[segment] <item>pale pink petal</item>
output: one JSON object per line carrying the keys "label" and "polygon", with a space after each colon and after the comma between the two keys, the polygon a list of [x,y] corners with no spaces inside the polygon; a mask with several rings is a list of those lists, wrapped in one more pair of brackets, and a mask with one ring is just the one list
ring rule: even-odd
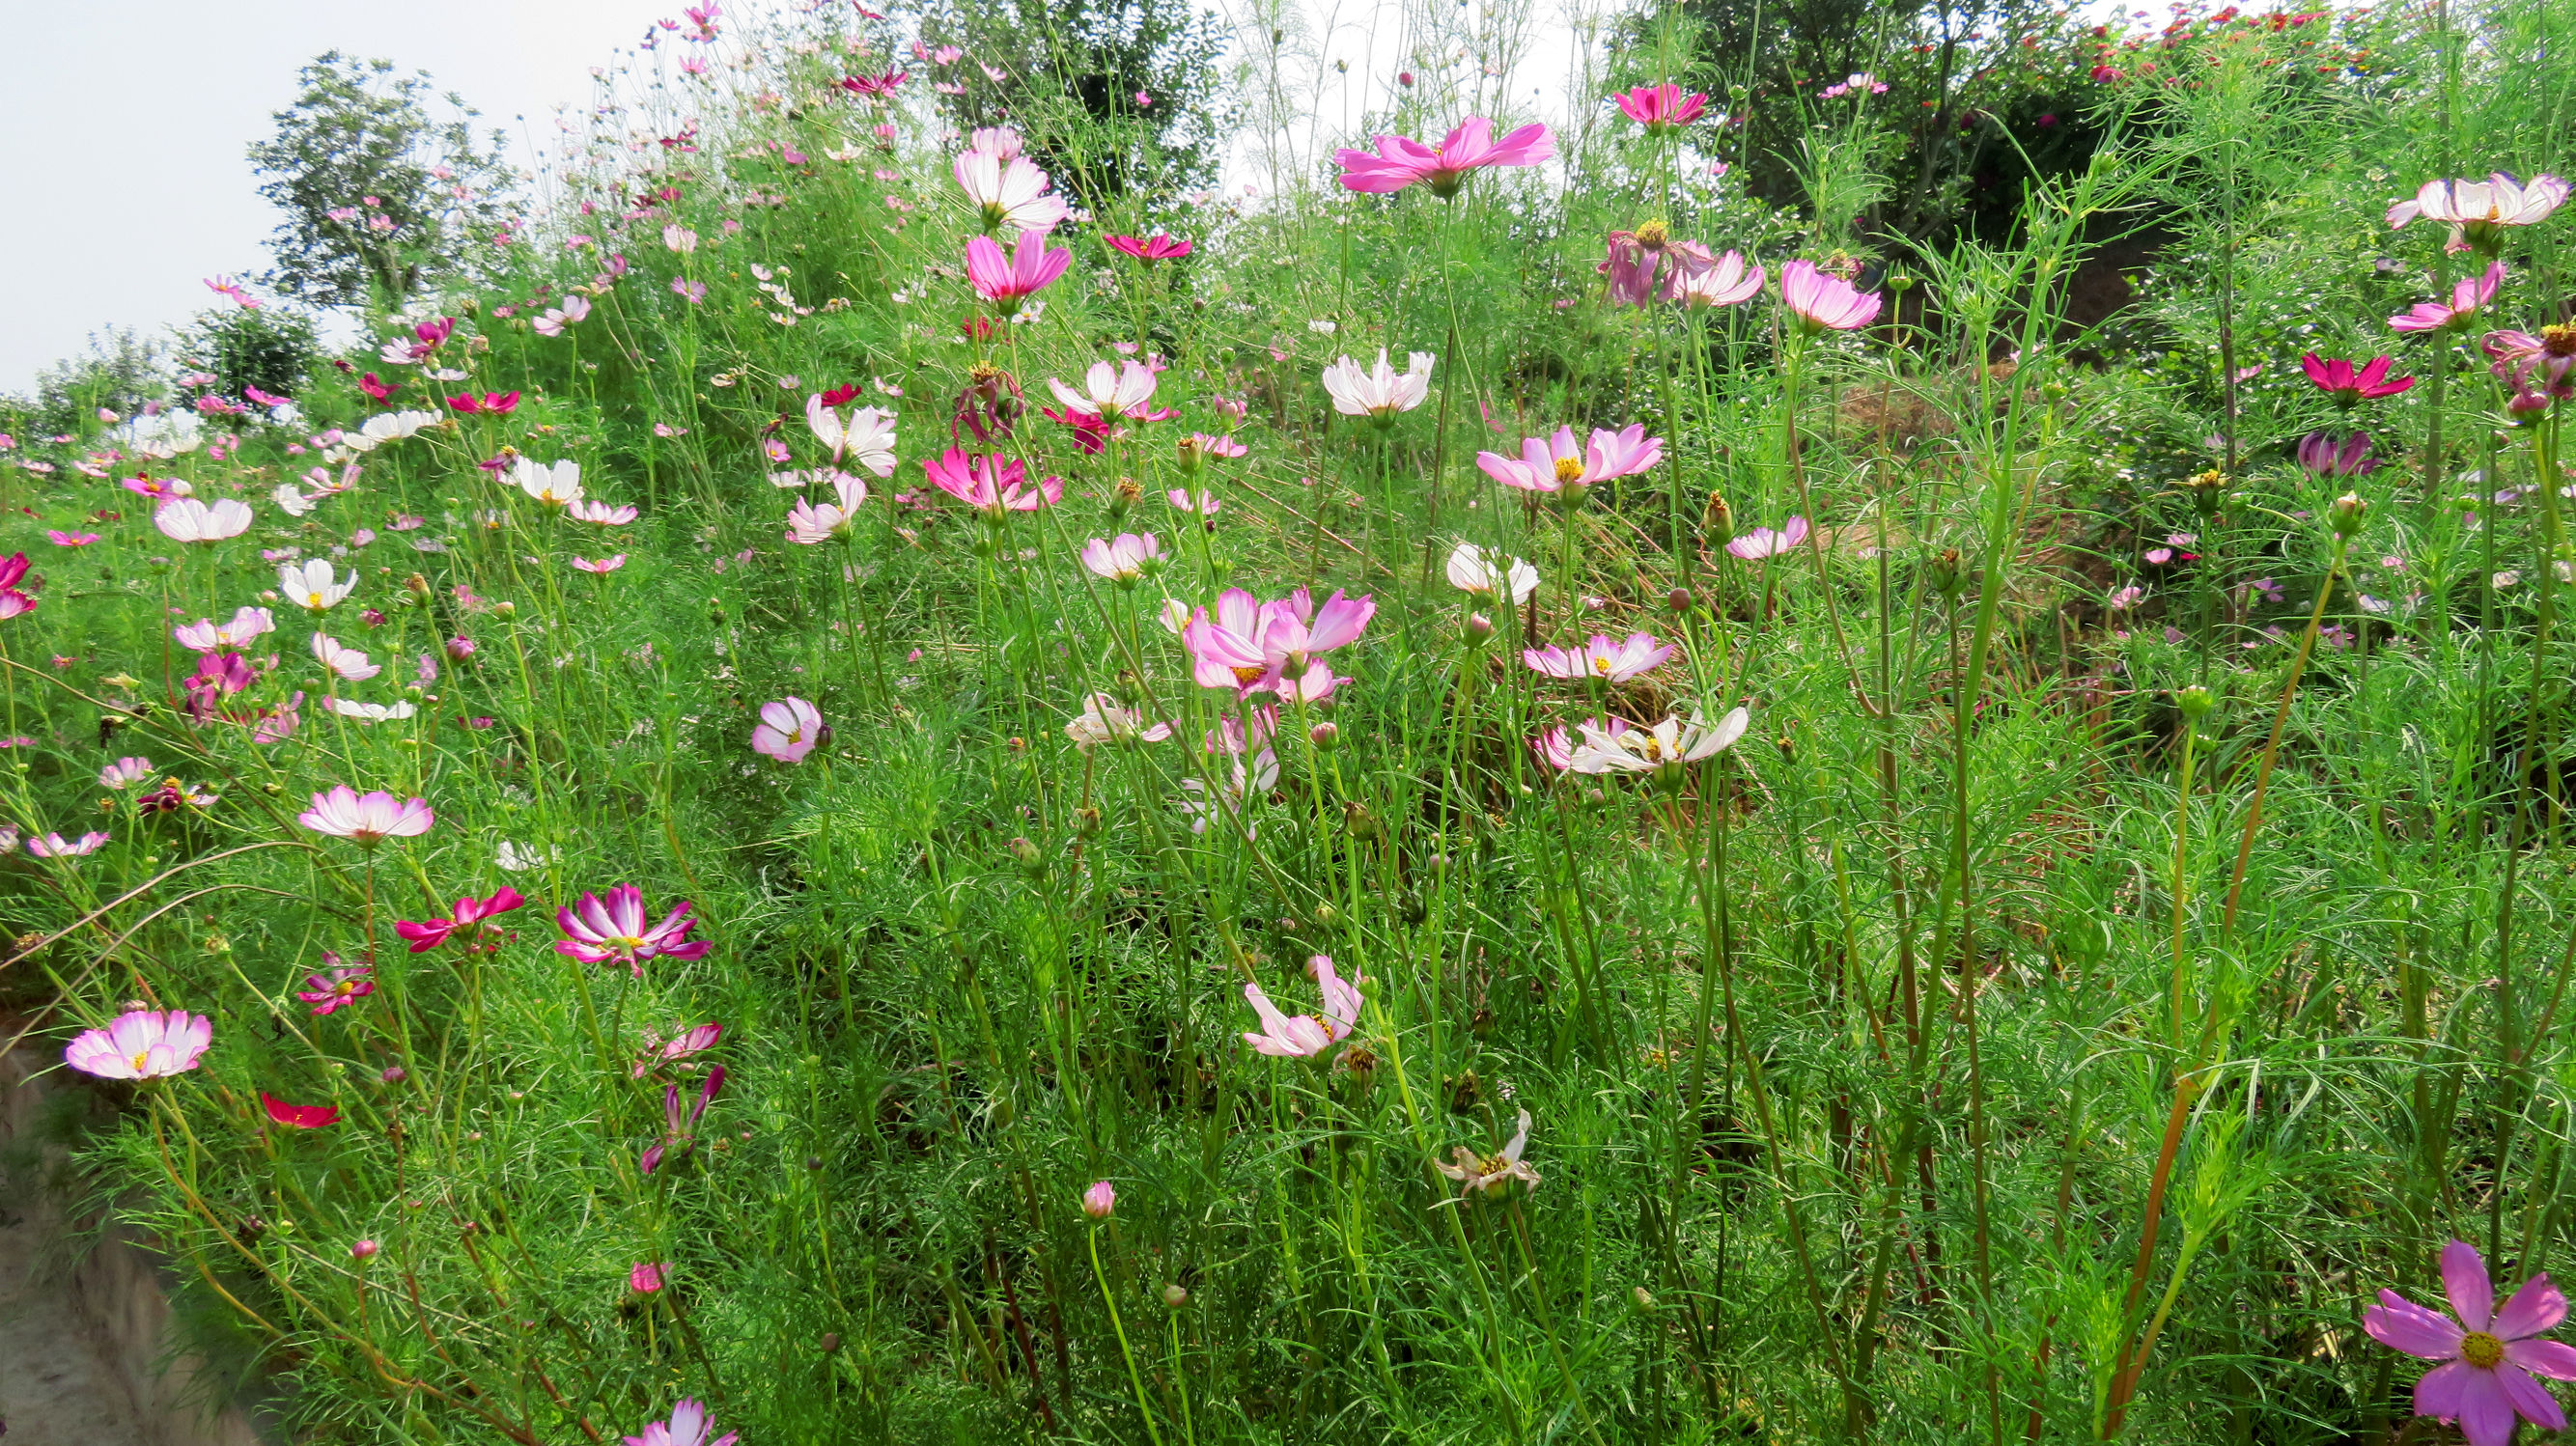
{"label": "pale pink petal", "polygon": [[2508,1340],[2538,1336],[2552,1330],[2566,1318],[2568,1311],[2566,1299],[2545,1273],[2536,1274],[2523,1284],[2496,1315],[2490,1329],[2493,1334]]}

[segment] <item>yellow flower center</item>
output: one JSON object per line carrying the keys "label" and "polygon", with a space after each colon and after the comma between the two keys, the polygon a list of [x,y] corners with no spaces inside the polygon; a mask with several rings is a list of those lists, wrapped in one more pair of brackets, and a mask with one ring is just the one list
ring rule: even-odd
{"label": "yellow flower center", "polygon": [[1554,477],[1559,484],[1571,484],[1580,478],[1584,465],[1582,459],[1573,457],[1558,458],[1554,464]]}
{"label": "yellow flower center", "polygon": [[318,610],[325,606],[322,594],[318,592],[308,592],[307,607]]}
{"label": "yellow flower center", "polygon": [[138,1053],[131,1057],[130,1067],[139,1073],[147,1067],[148,1057],[148,1051]]}
{"label": "yellow flower center", "polygon": [[1606,677],[1613,671],[1613,660],[1607,656],[1596,656],[1592,662],[1596,673]]}
{"label": "yellow flower center", "polygon": [[2504,1359],[2504,1342],[2495,1335],[2484,1332],[2470,1332],[2463,1336],[2460,1348],[2461,1358],[2470,1365],[2481,1368],[2493,1368]]}
{"label": "yellow flower center", "polygon": [[1669,230],[1665,223],[1659,220],[1650,220],[1639,224],[1633,234],[1641,245],[1650,250],[1658,249],[1666,243],[1669,237]]}
{"label": "yellow flower center", "polygon": [[1266,667],[1238,667],[1230,668],[1239,685],[1247,687],[1265,676],[1268,671]]}
{"label": "yellow flower center", "polygon": [[2549,325],[2542,329],[2541,336],[2547,354],[2560,357],[2576,355],[2576,325]]}

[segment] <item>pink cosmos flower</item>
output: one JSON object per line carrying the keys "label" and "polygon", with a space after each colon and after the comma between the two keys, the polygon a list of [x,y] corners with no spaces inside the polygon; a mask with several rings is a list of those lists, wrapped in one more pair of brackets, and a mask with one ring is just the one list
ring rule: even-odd
{"label": "pink cosmos flower", "polygon": [[81,532],[77,533],[48,528],[47,537],[56,545],[71,548],[77,548],[89,546],[100,540],[100,534]]}
{"label": "pink cosmos flower", "polygon": [[[487,922],[499,915],[523,907],[528,901],[513,888],[504,886],[493,895],[480,899],[469,896],[457,899],[452,916],[423,922],[399,921],[394,926],[397,934],[411,942],[409,952],[417,954],[434,949],[460,933],[470,941],[495,934]],[[496,944],[469,943],[469,952],[479,952]]]}
{"label": "pink cosmos flower", "polygon": [[84,1031],[67,1044],[63,1057],[67,1066],[101,1078],[130,1080],[164,1077],[195,1069],[211,1043],[211,1019],[176,1010],[161,1012],[144,1009],[123,1014],[106,1027]]}
{"label": "pink cosmos flower", "polygon": [[644,960],[663,956],[686,962],[701,958],[712,946],[711,941],[687,941],[687,935],[694,924],[691,903],[681,902],[658,923],[647,928],[641,889],[629,883],[610,888],[604,897],[585,891],[576,906],[559,909],[557,923],[567,937],[554,945],[558,953],[589,963],[626,962],[635,977],[641,977]]}
{"label": "pink cosmos flower", "polygon": [[[376,987],[371,977],[372,969],[369,965],[330,967],[326,972],[307,976],[305,989],[297,992],[297,998],[314,1006],[311,1013],[316,1016],[326,1016],[374,992]],[[326,964],[338,957],[325,953]]]}
{"label": "pink cosmos flower", "polygon": [[1685,95],[1678,83],[1664,82],[1613,94],[1612,98],[1625,116],[1653,133],[1689,124],[1704,113],[1709,99],[1705,94],[1695,92]]}
{"label": "pink cosmos flower", "polygon": [[509,415],[519,404],[521,392],[514,390],[506,393],[461,394],[447,399],[447,404],[461,415]]}
{"label": "pink cosmos flower", "polygon": [[1192,654],[1194,679],[1203,687],[1236,689],[1240,697],[1256,691],[1278,691],[1284,680],[1317,690],[1302,694],[1310,699],[1329,692],[1333,681],[1327,668],[1324,677],[1308,683],[1313,657],[1357,640],[1374,613],[1373,598],[1350,599],[1337,590],[1318,610],[1302,587],[1280,601],[1257,603],[1250,593],[1238,588],[1221,594],[1215,614],[1198,608],[1183,631],[1183,642]]}
{"label": "pink cosmos flower", "polygon": [[2312,474],[2323,477],[2352,477],[2365,475],[2377,469],[2380,461],[2370,455],[2371,440],[2367,433],[2357,431],[2339,440],[2333,432],[2322,430],[2308,434],[2300,443],[2296,455],[2300,465]]}
{"label": "pink cosmos flower", "polygon": [[1605,635],[1594,635],[1580,648],[1557,647],[1524,649],[1524,664],[1543,676],[1567,680],[1596,678],[1609,683],[1624,683],[1661,665],[1679,651],[1675,644],[1659,644],[1650,634],[1640,631],[1617,643]]}
{"label": "pink cosmos flower", "polygon": [[1107,237],[1107,243],[1114,249],[1150,264],[1159,260],[1184,258],[1192,253],[1193,245],[1190,241],[1175,239],[1159,232],[1143,238],[1123,235]]}
{"label": "pink cosmos flower", "polygon": [[1206,488],[1192,489],[1175,488],[1166,491],[1167,500],[1176,510],[1212,518],[1220,512],[1222,504],[1212,491]]}
{"label": "pink cosmos flower", "polygon": [[1061,501],[1063,483],[1059,477],[1042,477],[1034,490],[1027,490],[1024,464],[997,454],[971,455],[952,447],[939,458],[921,462],[930,483],[996,522],[1011,511],[1031,511]]}
{"label": "pink cosmos flower", "polygon": [[2538,1337],[2561,1324],[2569,1311],[2565,1298],[2544,1273],[2529,1278],[2499,1310],[2494,1309],[2494,1287],[2480,1252],[2455,1239],[2441,1252],[2441,1271],[2452,1316],[2446,1316],[2385,1289],[2364,1317],[2365,1330],[2377,1341],[2410,1356],[2445,1362],[2418,1380],[2414,1397],[2417,1415],[2458,1422],[2471,1446],[2510,1446],[2519,1417],[2549,1431],[2566,1430],[2566,1418],[2550,1392],[2532,1377],[2576,1381],[2576,1347]]}
{"label": "pink cosmos flower", "polygon": [[1585,720],[1577,726],[1581,733],[1570,733],[1565,725],[1553,725],[1532,741],[1533,751],[1540,760],[1559,773],[1568,772],[1572,767],[1576,737],[1599,737],[1615,741],[1635,726],[1615,715]]}
{"label": "pink cosmos flower", "polygon": [[146,757],[130,756],[121,758],[101,769],[97,779],[103,787],[120,790],[149,776],[152,771],[151,761]]}
{"label": "pink cosmos flower", "polygon": [[[1741,253],[1730,250],[1706,265],[1682,268],[1675,284],[1676,295],[1685,305],[1693,308],[1730,306],[1742,303],[1760,293],[1767,279],[1764,269],[1758,265],[1748,266]],[[1676,243],[1675,250],[1697,243]]]}
{"label": "pink cosmos flower", "polygon": [[[630,1268],[629,1289],[640,1294],[648,1294],[661,1290],[673,1268],[671,1262],[641,1262]],[[632,1446],[642,1439],[629,1437],[627,1441]],[[658,1424],[647,1428],[649,1431],[663,1429]]]}
{"label": "pink cosmos flower", "polygon": [[565,516],[574,520],[609,526],[621,526],[634,522],[639,515],[638,509],[629,505],[612,505],[593,499],[573,502],[566,507]]}
{"label": "pink cosmos flower", "polygon": [[2311,351],[2302,357],[2302,366],[2309,380],[2340,406],[2348,408],[2362,400],[2397,395],[2411,388],[2417,379],[2410,376],[2391,381],[2385,379],[2394,359],[2384,354],[2358,366],[2352,361],[2323,359]]}
{"label": "pink cosmos flower", "polygon": [[1081,1207],[1084,1214],[1094,1220],[1108,1219],[1115,1211],[1116,1193],[1110,1182],[1104,1179],[1097,1181],[1085,1190],[1081,1198]]}
{"label": "pink cosmos flower", "polygon": [[398,800],[391,794],[380,790],[361,795],[344,784],[312,796],[311,806],[297,818],[299,823],[319,833],[349,839],[370,848],[386,837],[414,837],[430,831],[435,816],[423,799]]}
{"label": "pink cosmos flower", "polygon": [[[712,1429],[706,1408],[696,1400],[684,1398],[677,1402],[667,1422],[648,1422],[641,1435],[624,1437],[624,1446],[734,1446],[739,1434],[730,1432],[709,1442],[706,1434]],[[635,1280],[640,1281],[647,1268],[653,1271],[653,1285],[634,1284],[639,1291],[660,1289],[663,1267],[637,1266]]]}
{"label": "pink cosmos flower", "polygon": [[711,1068],[702,1082],[693,1106],[683,1110],[678,1084],[667,1085],[665,1102],[666,1128],[664,1138],[644,1150],[639,1158],[639,1173],[651,1175],[675,1147],[684,1156],[693,1149],[695,1129],[725,1080],[727,1071],[720,1065]]}
{"label": "pink cosmos flower", "polygon": [[818,505],[800,497],[787,519],[787,541],[801,545],[816,545],[838,538],[847,538],[869,493],[863,480],[845,473],[833,472],[831,476],[835,491],[835,502]]}
{"label": "pink cosmos flower", "polygon": [[1618,432],[1595,428],[1587,447],[1578,448],[1572,427],[1561,427],[1551,439],[1527,438],[1519,460],[1480,450],[1477,459],[1480,468],[1497,481],[1511,487],[1541,493],[1569,492],[1577,495],[1596,482],[1650,472],[1662,460],[1662,439],[1645,437],[1643,424],[1633,424]]}
{"label": "pink cosmos flower", "polygon": [[2395,230],[2420,217],[2452,225],[2445,249],[2458,251],[2475,248],[2490,255],[2501,246],[2504,228],[2535,224],[2547,218],[2569,197],[2569,182],[2551,175],[2536,176],[2527,184],[2500,170],[2482,181],[2459,179],[2428,181],[2413,198],[2391,204],[2386,214],[2387,224]]}
{"label": "pink cosmos flower", "polygon": [[2402,332],[2424,332],[2465,326],[2469,320],[2493,302],[2498,293],[2505,274],[2504,262],[2492,261],[2482,274],[2463,278],[2455,283],[2450,303],[2428,302],[2415,304],[2407,313],[2389,317],[2389,326]]}
{"label": "pink cosmos flower", "polygon": [[720,1023],[709,1022],[679,1032],[667,1040],[660,1039],[649,1029],[644,1032],[645,1054],[633,1067],[632,1077],[641,1079],[657,1065],[679,1061],[703,1052],[719,1042],[723,1029]]}
{"label": "pink cosmos flower", "polygon": [[806,415],[810,432],[831,451],[832,460],[838,465],[846,457],[882,478],[891,476],[896,466],[896,416],[889,410],[871,407],[856,409],[845,422],[823,394],[808,397]]}
{"label": "pink cosmos flower", "polygon": [[1780,291],[1783,302],[1809,332],[1826,329],[1851,330],[1866,326],[1877,317],[1883,300],[1878,292],[1861,293],[1846,280],[1823,271],[1803,259],[1785,263],[1780,278]]}
{"label": "pink cosmos flower", "polygon": [[273,1096],[262,1090],[259,1094],[264,1110],[271,1119],[279,1124],[299,1129],[318,1129],[337,1122],[341,1116],[340,1110],[332,1106],[302,1106],[290,1104]]}
{"label": "pink cosmos flower", "polygon": [[1447,200],[1455,195],[1471,170],[1489,166],[1528,166],[1546,162],[1556,154],[1555,140],[1546,125],[1534,123],[1515,130],[1498,142],[1492,138],[1492,122],[1485,117],[1469,117],[1452,130],[1437,147],[1426,147],[1407,137],[1386,135],[1374,137],[1377,153],[1348,149],[1338,150],[1335,159],[1342,169],[1341,184],[1349,190],[1366,193],[1392,193],[1419,182],[1427,183],[1433,194]]}
{"label": "pink cosmos flower", "polygon": [[2576,371],[2576,325],[2546,326],[2539,335],[2513,330],[2496,330],[2481,338],[2480,347],[2490,357],[2491,371],[2497,378],[2510,381],[2518,391],[2564,398],[2569,392],[2571,371]]}
{"label": "pink cosmos flower", "polygon": [[755,752],[781,763],[792,764],[799,762],[829,734],[816,706],[802,698],[792,696],[764,704],[760,712],[760,721],[752,732],[751,745]]}
{"label": "pink cosmos flower", "polygon": [[1805,541],[1810,531],[1809,522],[1802,516],[1792,516],[1782,529],[1755,528],[1732,539],[1726,546],[1730,554],[1742,560],[1755,561],[1787,553]]}
{"label": "pink cosmos flower", "polygon": [[1007,260],[1000,247],[985,235],[970,238],[965,249],[969,283],[982,299],[999,307],[1006,316],[1014,313],[1023,299],[1036,293],[1062,275],[1072,260],[1069,248],[1047,248],[1042,231],[1023,230]]}
{"label": "pink cosmos flower", "polygon": [[1142,534],[1121,534],[1114,539],[1092,538],[1078,554],[1083,566],[1095,575],[1129,586],[1160,567],[1161,553],[1158,542],[1152,533]]}
{"label": "pink cosmos flower", "polygon": [[221,499],[210,505],[190,496],[172,496],[162,502],[154,513],[154,524],[165,536],[182,543],[222,541],[239,535],[248,529],[253,519],[252,508],[236,499]]}
{"label": "pink cosmos flower", "polygon": [[1050,377],[1047,385],[1067,410],[1101,418],[1122,417],[1134,420],[1151,420],[1172,415],[1169,411],[1157,414],[1150,403],[1158,384],[1154,372],[1132,359],[1116,366],[1105,360],[1094,362],[1085,374],[1083,391]]}
{"label": "pink cosmos flower", "polygon": [[621,569],[627,560],[626,554],[614,554],[604,558],[596,559],[573,558],[570,563],[575,569],[594,574],[605,574]]}
{"label": "pink cosmos flower", "polygon": [[29,837],[25,845],[27,853],[36,858],[72,858],[88,855],[112,840],[106,832],[90,831],[73,840],[66,840],[60,833],[49,832],[39,837]]}
{"label": "pink cosmos flower", "polygon": [[1410,352],[1408,369],[1400,374],[1393,370],[1382,347],[1373,368],[1365,370],[1347,354],[1322,371],[1321,382],[1340,413],[1351,416],[1365,416],[1388,423],[1399,413],[1418,408],[1427,398],[1431,371],[1436,361],[1434,354]]}
{"label": "pink cosmos flower", "polygon": [[254,639],[274,630],[273,616],[264,608],[241,607],[228,623],[218,625],[209,618],[174,628],[173,637],[182,646],[201,653],[245,647]]}
{"label": "pink cosmos flower", "polygon": [[1352,1033],[1364,1000],[1356,986],[1367,981],[1355,978],[1347,984],[1338,977],[1329,956],[1318,954],[1309,959],[1308,972],[1317,980],[1323,999],[1321,1019],[1310,1015],[1283,1016],[1256,982],[1246,981],[1244,993],[1264,1028],[1260,1033],[1245,1032],[1241,1037],[1259,1053],[1276,1057],[1312,1057]]}

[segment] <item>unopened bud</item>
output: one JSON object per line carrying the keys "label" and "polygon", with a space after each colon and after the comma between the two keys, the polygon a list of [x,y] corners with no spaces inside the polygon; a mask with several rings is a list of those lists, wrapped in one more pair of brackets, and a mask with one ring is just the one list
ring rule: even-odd
{"label": "unopened bud", "polygon": [[1327,721],[1314,724],[1309,731],[1310,740],[1317,749],[1329,751],[1336,747],[1338,742],[1338,728],[1336,724]]}
{"label": "unopened bud", "polygon": [[2357,493],[2347,492],[2332,503],[2329,509],[2329,525],[2338,536],[2347,538],[2359,532],[2369,505]]}
{"label": "unopened bud", "polygon": [[1465,622],[1463,629],[1466,639],[1471,646],[1481,646],[1493,636],[1494,626],[1491,620],[1482,613],[1472,613]]}
{"label": "unopened bud", "polygon": [[1023,867],[1035,871],[1043,867],[1043,856],[1037,846],[1025,837],[1014,837],[1007,846],[1011,854]]}
{"label": "unopened bud", "polygon": [[2546,395],[2520,389],[2508,402],[2506,408],[2508,419],[2517,426],[2531,424],[2547,413],[2552,401]]}
{"label": "unopened bud", "polygon": [[1964,580],[1962,556],[1956,548],[1945,548],[1935,555],[1929,566],[1929,578],[1935,589],[1947,599],[1955,601],[1961,592]]}
{"label": "unopened bud", "polygon": [[1651,1313],[1655,1308],[1654,1298],[1642,1285],[1632,1288],[1632,1301],[1635,1311],[1641,1315]]}
{"label": "unopened bud", "polygon": [[2187,718],[2195,723],[2209,713],[2215,706],[2215,697],[2208,688],[2198,685],[2191,685],[2178,690],[2174,694],[2176,704]]}
{"label": "unopened bud", "polygon": [[825,1354],[834,1354],[838,1352],[842,1343],[842,1339],[838,1333],[827,1332],[820,1339],[819,1343],[821,1351]]}
{"label": "unopened bud", "polygon": [[1177,1283],[1167,1284],[1161,1293],[1163,1301],[1169,1308],[1178,1309],[1187,1304],[1190,1298],[1188,1291]]}
{"label": "unopened bud", "polygon": [[1685,614],[1694,606],[1695,598],[1691,590],[1677,586],[1667,593],[1666,602],[1669,609],[1676,615]]}
{"label": "unopened bud", "polygon": [[1184,474],[1193,475],[1199,471],[1204,461],[1205,453],[1195,437],[1182,437],[1176,444],[1177,459]]}
{"label": "unopened bud", "polygon": [[353,1258],[362,1261],[372,1258],[380,1252],[379,1243],[371,1239],[361,1239],[352,1243],[351,1252]]}
{"label": "unopened bud", "polygon": [[1712,542],[1721,546],[1733,540],[1735,533],[1735,523],[1731,508],[1722,494],[1713,490],[1710,494],[1704,520],[1706,529]]}

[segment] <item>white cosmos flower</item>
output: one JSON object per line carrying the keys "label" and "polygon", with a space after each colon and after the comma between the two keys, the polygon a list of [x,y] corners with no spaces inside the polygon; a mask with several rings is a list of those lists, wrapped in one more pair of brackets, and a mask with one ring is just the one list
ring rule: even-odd
{"label": "white cosmos flower", "polygon": [[348,647],[324,633],[316,632],[311,641],[312,652],[321,665],[340,679],[353,682],[369,680],[382,672],[381,665],[373,664],[365,652]]}
{"label": "white cosmos flower", "polygon": [[313,501],[305,496],[294,483],[281,483],[272,492],[272,500],[282,510],[294,517],[304,516],[313,510]]}
{"label": "white cosmos flower", "polygon": [[147,416],[138,416],[114,429],[109,435],[126,449],[150,458],[164,460],[194,451],[202,442],[199,419],[193,412],[163,411]]}
{"label": "white cosmos flower", "polygon": [[1576,773],[1653,772],[1673,776],[1684,766],[1710,757],[1734,744],[1749,726],[1749,712],[1741,705],[1725,715],[1712,727],[1697,713],[1686,724],[1675,715],[1649,729],[1635,727],[1613,735],[1588,720],[1578,725],[1581,740],[1573,751],[1570,767]]}
{"label": "white cosmos flower", "polygon": [[562,855],[561,847],[540,848],[532,845],[521,845],[504,839],[498,846],[495,862],[498,868],[506,872],[526,872],[548,867],[560,862]]}
{"label": "white cosmos flower", "polygon": [[1005,230],[1046,234],[1067,216],[1066,202],[1049,192],[1048,174],[1024,156],[1001,157],[992,151],[970,150],[957,156],[952,171],[971,202],[979,208],[986,231]]}
{"label": "white cosmos flower", "polygon": [[513,465],[513,478],[517,486],[532,499],[547,505],[560,506],[580,501],[583,497],[578,464],[570,459],[560,460],[550,466],[522,456]]}
{"label": "white cosmos flower", "polygon": [[386,705],[336,698],[326,698],[326,705],[337,714],[366,723],[406,720],[415,715],[414,705],[407,701]]}
{"label": "white cosmos flower", "polygon": [[209,504],[193,497],[173,497],[162,502],[154,514],[155,526],[167,536],[178,542],[215,542],[238,536],[249,528],[254,516],[252,509],[246,504],[234,499],[223,499]]}
{"label": "white cosmos flower", "polygon": [[1499,600],[1503,591],[1508,587],[1510,604],[1516,607],[1525,602],[1541,581],[1534,566],[1521,559],[1487,551],[1474,544],[1461,542],[1451,553],[1446,563],[1446,575],[1454,587],[1475,596]]}
{"label": "white cosmos flower", "polygon": [[1085,415],[1144,419],[1151,410],[1150,402],[1158,383],[1153,371],[1131,359],[1118,366],[1104,360],[1095,362],[1086,372],[1084,389],[1078,391],[1058,379],[1050,378],[1047,386],[1068,409]]}
{"label": "white cosmos flower", "polygon": [[1081,752],[1087,753],[1099,743],[1137,741],[1160,741],[1171,736],[1171,724],[1159,722],[1145,727],[1136,712],[1122,707],[1111,695],[1095,693],[1086,697],[1083,712],[1067,724],[1064,731]]}
{"label": "white cosmos flower", "polygon": [[1342,414],[1387,420],[1400,413],[1418,408],[1427,398],[1431,371],[1436,359],[1431,353],[1410,352],[1408,369],[1400,374],[1391,368],[1386,350],[1382,348],[1373,368],[1364,369],[1347,354],[1323,370],[1321,382]]}
{"label": "white cosmos flower", "polygon": [[411,437],[424,428],[436,424],[440,419],[437,414],[418,410],[405,410],[377,415],[368,419],[358,434],[369,448],[391,441]]}
{"label": "white cosmos flower", "polygon": [[328,559],[312,559],[302,563],[288,562],[279,565],[279,585],[281,593],[296,604],[318,612],[326,610],[344,600],[353,592],[359,578],[354,568],[345,582],[336,580],[336,569]]}
{"label": "white cosmos flower", "polygon": [[858,409],[844,422],[837,412],[824,405],[820,394],[809,396],[806,411],[809,428],[817,440],[831,449],[833,460],[837,463],[847,459],[883,478],[890,477],[896,469],[896,436],[894,413],[874,407]]}

